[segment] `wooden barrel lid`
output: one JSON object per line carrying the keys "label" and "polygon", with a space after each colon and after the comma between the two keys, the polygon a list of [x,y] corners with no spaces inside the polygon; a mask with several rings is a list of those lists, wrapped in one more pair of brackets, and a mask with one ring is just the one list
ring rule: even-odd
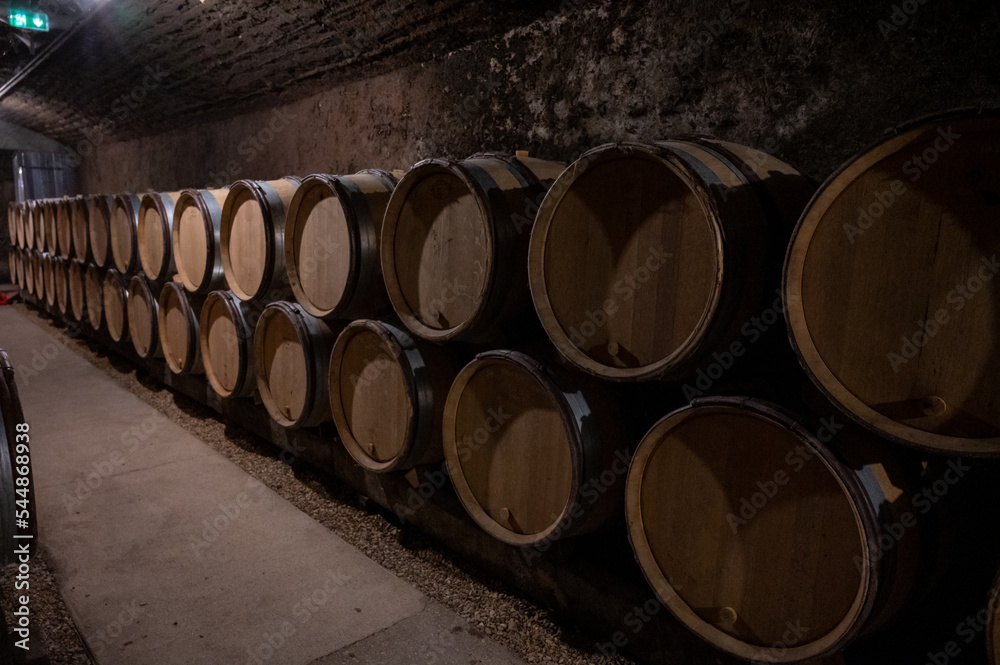
{"label": "wooden barrel lid", "polygon": [[177,374],[186,374],[197,370],[201,364],[199,345],[199,320],[182,285],[171,282],[164,285],[159,297],[158,322],[161,345],[166,362],[172,371]]}
{"label": "wooden barrel lid", "polygon": [[57,258],[53,260],[53,276],[55,295],[55,305],[60,314],[67,315],[70,313],[67,266],[67,260],[62,258]]}
{"label": "wooden barrel lid", "polygon": [[38,205],[37,201],[31,200],[27,202],[27,208],[24,220],[25,242],[25,246],[30,249],[35,249],[35,227],[37,216],[36,210]]}
{"label": "wooden barrel lid", "polygon": [[23,249],[27,248],[27,244],[25,240],[25,218],[27,214],[28,202],[20,202],[17,207],[17,212],[15,220],[16,235],[11,237],[15,238],[18,246]]}
{"label": "wooden barrel lid", "polygon": [[222,207],[229,190],[182,190],[175,207],[172,229],[172,248],[177,274],[187,290],[194,292],[203,292],[222,281],[218,242]]}
{"label": "wooden barrel lid", "polygon": [[35,291],[35,250],[27,250],[25,256],[24,266],[23,270],[26,290],[29,294],[34,295]]}
{"label": "wooden barrel lid", "polygon": [[169,192],[167,193],[149,193],[144,195],[141,200],[138,213],[137,240],[140,261],[145,275],[156,282],[170,278],[173,254],[171,245],[172,235],[172,224],[175,204],[181,192]]}
{"label": "wooden barrel lid", "polygon": [[997,248],[1000,244],[996,207],[1000,191],[1000,111],[956,113],[912,124],[846,164],[821,187],[799,224],[786,260],[785,291],[786,310],[793,342],[803,364],[819,387],[858,421],[894,441],[931,450],[965,454],[1000,455],[1000,322],[1000,286]]}
{"label": "wooden barrel lid", "polygon": [[481,354],[459,373],[447,397],[444,416],[444,448],[454,486],[463,505],[476,522],[491,535],[509,544],[528,545],[546,538],[559,525],[576,495],[580,445],[573,428],[576,418],[540,364],[517,352],[496,351]]}
{"label": "wooden barrel lid", "polygon": [[312,425],[329,419],[328,374],[329,355],[334,339],[329,327],[305,312],[299,305],[280,301],[267,306],[259,320],[254,335],[254,365],[261,399],[275,421],[285,427]]}
{"label": "wooden barrel lid", "polygon": [[158,313],[158,303],[144,276],[134,275],[129,282],[127,301],[128,330],[136,353],[143,358],[150,358],[158,354],[159,346]]}
{"label": "wooden barrel lid", "polygon": [[297,177],[271,181],[240,180],[232,185],[224,204],[220,232],[222,260],[227,281],[233,293],[243,300],[251,300],[266,295],[275,272],[284,273],[284,256],[283,233],[285,208],[292,198],[300,182]]}
{"label": "wooden barrel lid", "polygon": [[253,369],[253,333],[256,322],[246,320],[239,300],[229,291],[217,291],[209,294],[203,305],[200,318],[200,348],[206,375],[215,392],[224,398],[246,395],[253,391],[256,379]]}
{"label": "wooden barrel lid", "polygon": [[427,160],[414,166],[399,182],[390,201],[386,216],[381,247],[383,269],[392,304],[410,329],[419,328],[421,337],[443,341],[452,336],[476,316],[483,307],[490,287],[494,258],[494,234],[490,210],[479,185],[460,163],[437,160]]}
{"label": "wooden barrel lid", "polygon": [[88,224],[91,252],[95,263],[100,267],[107,267],[112,258],[110,243],[110,223],[112,199],[105,195],[96,195],[88,198]]}
{"label": "wooden barrel lid", "polygon": [[118,271],[110,267],[104,276],[103,287],[103,299],[104,319],[107,331],[114,342],[124,342],[128,336],[127,302],[129,294]]}
{"label": "wooden barrel lid", "polygon": [[57,296],[55,280],[55,267],[54,269],[55,258],[46,252],[42,257],[42,265],[44,280],[44,292],[46,303],[51,307],[55,307],[57,300]]}
{"label": "wooden barrel lid", "polygon": [[391,325],[377,321],[361,320],[348,325],[337,339],[332,354],[329,374],[331,410],[338,432],[348,451],[362,466],[379,473],[411,466],[413,448],[420,426],[425,431],[433,427],[433,420],[435,412],[420,403],[424,400],[433,400],[420,351],[408,334]]}
{"label": "wooden barrel lid", "polygon": [[72,229],[72,209],[73,199],[67,198],[58,201],[56,205],[56,230],[58,241],[58,253],[61,258],[69,258],[74,255],[74,249]]}
{"label": "wooden barrel lid", "polygon": [[96,266],[91,264],[86,267],[84,275],[85,298],[87,317],[91,327],[95,330],[99,330],[104,320],[104,271]]}
{"label": "wooden barrel lid", "polygon": [[[570,361],[589,372],[617,379],[638,379],[690,353],[719,305],[723,269],[723,235],[702,178],[719,159],[693,145],[688,149],[696,154],[686,159],[680,151],[640,143],[598,147],[585,155],[555,182],[541,206],[531,237],[529,270],[532,298],[549,335]],[[710,172],[725,178],[727,168],[720,164]],[[700,170],[691,165],[694,159],[706,165]]]}
{"label": "wooden barrel lid", "polygon": [[44,245],[46,250],[50,255],[55,256],[58,252],[57,215],[58,199],[47,199],[44,204]]}
{"label": "wooden barrel lid", "polygon": [[86,264],[79,259],[71,259],[67,264],[67,285],[69,296],[71,317],[77,322],[81,322],[85,316],[86,298],[85,276]]}
{"label": "wooden barrel lid", "polygon": [[366,289],[368,282],[381,281],[378,242],[385,208],[396,181],[391,174],[375,171],[346,176],[316,174],[305,177],[289,204],[285,230],[286,267],[290,284],[297,300],[311,315],[319,317],[338,316],[349,307],[356,291]]}
{"label": "wooden barrel lid", "polygon": [[68,206],[70,221],[70,230],[72,239],[73,257],[84,261],[90,258],[90,244],[88,222],[88,209],[86,196],[77,196],[69,201]]}
{"label": "wooden barrel lid", "polygon": [[140,204],[137,195],[125,193],[114,196],[109,226],[113,259],[116,267],[122,274],[132,274],[138,267],[137,220],[138,209]]}
{"label": "wooden barrel lid", "polygon": [[[798,424],[766,405],[743,399],[739,404],[708,402],[680,409],[660,420],[644,438],[634,456],[627,481],[626,508],[632,545],[648,581],[670,610],[689,628],[718,647],[748,660],[771,662],[796,662],[830,652],[855,635],[871,611],[876,580],[868,564],[878,545],[871,539],[867,521],[876,522],[868,501],[878,506],[878,500],[860,496],[856,485],[849,482],[849,473]],[[789,622],[799,622],[810,630],[791,645],[783,643]]]}

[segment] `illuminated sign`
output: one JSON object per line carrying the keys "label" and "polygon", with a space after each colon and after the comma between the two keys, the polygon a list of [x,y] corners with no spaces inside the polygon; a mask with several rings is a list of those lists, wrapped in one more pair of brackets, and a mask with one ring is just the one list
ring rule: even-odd
{"label": "illuminated sign", "polygon": [[47,15],[42,13],[11,9],[9,13],[9,23],[11,27],[31,30],[44,31],[49,31],[49,19]]}

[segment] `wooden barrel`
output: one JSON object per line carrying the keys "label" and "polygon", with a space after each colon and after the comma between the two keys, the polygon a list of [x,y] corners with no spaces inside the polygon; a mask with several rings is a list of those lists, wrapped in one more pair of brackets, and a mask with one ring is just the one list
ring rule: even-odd
{"label": "wooden barrel", "polygon": [[16,244],[17,234],[16,215],[17,217],[17,204],[12,200],[8,205],[8,212],[7,216],[8,228],[8,234],[11,240],[10,241],[12,245]]}
{"label": "wooden barrel", "polygon": [[59,315],[65,318],[69,318],[70,314],[70,306],[68,276],[68,260],[61,257],[57,257],[52,260],[52,267],[55,297],[54,304]]}
{"label": "wooden barrel", "polygon": [[15,246],[8,247],[8,265],[12,283],[20,288],[21,288],[20,266],[20,260],[19,249]]}
{"label": "wooden barrel", "polygon": [[302,427],[315,425],[331,419],[328,390],[328,370],[331,351],[337,333],[326,323],[306,313],[300,305],[279,301],[267,306],[260,317],[254,336],[254,365],[260,397],[273,420],[284,427]]}
{"label": "wooden barrel", "polygon": [[55,235],[57,239],[57,253],[58,257],[66,259],[75,256],[72,229],[72,208],[74,203],[74,199],[68,197],[57,200],[54,205],[55,213]]}
{"label": "wooden barrel", "polygon": [[167,193],[148,193],[142,197],[138,213],[137,241],[140,260],[144,272],[149,279],[159,282],[168,281],[173,277],[175,270],[172,247],[172,227],[175,205],[181,192],[169,192]]}
{"label": "wooden barrel", "polygon": [[438,462],[444,459],[441,443],[441,426],[445,400],[456,373],[451,359],[443,348],[415,339],[395,326],[375,320],[359,320],[348,325],[338,337],[332,352],[329,371],[329,389],[331,413],[341,439],[350,454],[361,466],[376,472],[405,470],[420,464]]}
{"label": "wooden barrel", "polygon": [[451,479],[460,500],[472,518],[492,536],[507,543],[526,547],[595,530],[620,510],[628,459],[621,422],[609,396],[589,377],[554,366],[546,366],[520,352],[490,351],[481,353],[459,373],[446,399],[443,426],[443,442]]}
{"label": "wooden barrel", "polygon": [[133,275],[129,281],[126,310],[127,314],[129,335],[136,353],[142,358],[148,359],[162,356],[159,329],[158,299],[146,278],[142,275]]}
{"label": "wooden barrel", "polygon": [[232,185],[224,204],[220,234],[223,267],[229,288],[242,300],[273,300],[289,294],[285,262],[284,238],[285,212],[299,186],[300,178],[287,177],[279,180],[269,181],[240,180]]}
{"label": "wooden barrel", "polygon": [[17,204],[17,211],[15,219],[15,224],[16,234],[11,238],[16,238],[16,245],[22,249],[28,249],[28,244],[25,235],[25,225],[28,212],[29,202],[25,201]]}
{"label": "wooden barrel", "polygon": [[23,266],[23,279],[25,283],[24,289],[28,295],[35,296],[35,258],[36,250],[29,249],[25,251]]}
{"label": "wooden barrel", "polygon": [[116,267],[123,275],[131,275],[138,271],[140,267],[138,245],[138,212],[140,205],[140,201],[137,195],[129,193],[115,195],[113,201],[109,228],[110,234],[113,260]]}
{"label": "wooden barrel", "polygon": [[200,351],[206,375],[214,391],[223,398],[236,398],[252,395],[256,388],[256,376],[253,366],[254,332],[262,310],[257,304],[242,301],[229,291],[215,291],[208,295],[202,307],[200,318]]}
{"label": "wooden barrel", "polygon": [[385,210],[396,181],[392,175],[381,171],[364,171],[354,175],[342,176],[316,174],[305,177],[289,204],[284,233],[285,263],[290,284],[296,299],[309,314],[320,318],[359,318],[376,315],[386,310],[388,305],[379,257],[379,240]]}
{"label": "wooden barrel", "polygon": [[98,266],[104,268],[109,266],[112,262],[111,233],[110,229],[112,208],[112,198],[106,195],[96,195],[88,197],[88,225],[89,241],[93,262]]}
{"label": "wooden barrel", "polygon": [[40,302],[44,302],[46,298],[47,288],[49,280],[46,275],[46,267],[48,263],[49,257],[48,253],[36,250],[33,263],[34,277],[34,284],[35,286],[34,295]]}
{"label": "wooden barrel", "polygon": [[85,276],[87,265],[79,259],[70,259],[67,263],[67,287],[69,302],[68,317],[77,322],[83,322],[87,315],[86,304],[87,306]]}
{"label": "wooden barrel", "polygon": [[44,210],[43,214],[44,242],[45,250],[51,257],[55,257],[59,252],[57,226],[58,199],[46,199],[43,204]]}
{"label": "wooden barrel", "polygon": [[48,254],[43,254],[43,268],[45,300],[50,309],[56,308],[57,302],[56,277],[56,273],[55,264],[58,258]]}
{"label": "wooden barrel", "polygon": [[[896,462],[873,436],[830,418],[817,428],[773,405],[748,398],[711,398],[696,401],[664,417],[644,436],[633,459],[627,480],[626,507],[630,538],[639,564],[658,597],[684,625],[721,650],[755,662],[796,662],[840,651],[859,635],[884,623],[906,603],[918,574],[923,523],[912,513],[919,464],[910,469]],[[789,625],[807,627],[809,631],[788,637]]]}
{"label": "wooden barrel", "polygon": [[414,334],[432,341],[458,340],[481,341],[497,338],[499,325],[510,322],[516,328],[521,316],[531,311],[525,268],[530,227],[547,186],[562,170],[562,164],[526,158],[518,159],[488,153],[457,162],[431,158],[417,164],[402,178],[393,193],[386,211],[380,247],[382,267],[388,295],[397,314]]}
{"label": "wooden barrel", "polygon": [[105,319],[104,314],[104,288],[105,270],[90,263],[86,268],[84,274],[84,288],[87,320],[93,330],[99,331]]}
{"label": "wooden barrel", "polygon": [[46,240],[46,231],[47,199],[41,199],[36,201],[33,217],[34,221],[33,225],[34,233],[34,247],[39,251],[44,252],[48,251]]}
{"label": "wooden barrel", "polygon": [[26,201],[26,208],[23,220],[24,230],[24,238],[23,243],[26,249],[36,249],[35,237],[36,237],[35,227],[38,215],[37,209],[38,205],[37,201],[33,200]]}
{"label": "wooden barrel", "polygon": [[934,451],[968,455],[1000,455],[1000,279],[993,281],[1000,268],[995,255],[1000,239],[991,175],[1000,170],[1000,112],[960,112],[911,124],[847,163],[824,183],[797,227],[787,256],[784,295],[793,346],[814,382],[836,403],[859,422],[893,441]]}
{"label": "wooden barrel", "polygon": [[91,260],[90,243],[88,219],[88,204],[87,197],[77,196],[69,201],[68,205],[70,220],[70,227],[72,250],[72,257],[85,261]]}
{"label": "wooden barrel", "polygon": [[592,374],[619,382],[687,377],[741,338],[741,328],[775,299],[780,280],[780,264],[791,228],[815,187],[811,181],[783,162],[747,147],[701,138],[602,146],[587,152],[554,183],[541,207],[532,233],[528,267],[532,296],[538,316],[554,345],[576,366]]}
{"label": "wooden barrel", "polygon": [[158,324],[161,347],[167,363],[173,373],[181,375],[200,374],[203,370],[200,348],[200,315],[203,298],[188,294],[181,283],[168,282],[163,287],[159,297]]}
{"label": "wooden barrel", "polygon": [[223,206],[229,190],[224,189],[208,190],[187,189],[182,191],[175,205],[172,227],[172,252],[178,277],[188,291],[203,294],[225,287],[225,275],[222,267],[220,245],[220,230]]}
{"label": "wooden barrel", "polygon": [[128,282],[115,268],[108,268],[104,275],[102,288],[104,321],[106,329],[112,340],[119,343],[125,342],[129,334],[127,308],[129,295],[128,288]]}

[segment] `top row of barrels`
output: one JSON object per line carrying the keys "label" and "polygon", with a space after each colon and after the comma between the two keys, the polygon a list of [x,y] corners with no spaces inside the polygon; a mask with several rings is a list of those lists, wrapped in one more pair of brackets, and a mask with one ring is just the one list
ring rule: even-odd
{"label": "top row of barrels", "polygon": [[269,301],[295,298],[312,317],[345,320],[380,316],[391,309],[416,336],[432,341],[498,342],[519,338],[538,320],[562,356],[586,372],[614,381],[685,380],[703,374],[714,378],[784,317],[798,359],[816,384],[851,417],[891,440],[939,452],[1000,455],[1000,354],[997,349],[1000,315],[996,284],[1000,182],[1000,112],[962,110],[910,123],[847,163],[820,187],[787,163],[748,147],[699,136],[649,143],[612,144],[593,149],[571,164],[487,153],[456,161],[430,158],[399,177],[383,170],[263,181],[241,180],[224,189],[50,199],[11,205],[8,221],[17,244],[116,268],[125,275],[142,270],[151,281],[179,281],[194,294],[228,288],[241,300]]}

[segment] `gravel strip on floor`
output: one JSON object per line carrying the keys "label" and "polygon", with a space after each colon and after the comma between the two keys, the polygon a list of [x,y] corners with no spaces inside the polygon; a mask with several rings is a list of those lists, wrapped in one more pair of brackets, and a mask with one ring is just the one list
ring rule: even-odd
{"label": "gravel strip on floor", "polygon": [[[427,595],[456,612],[484,634],[530,663],[555,663],[579,665],[631,665],[635,662],[621,656],[609,657],[593,653],[596,640],[554,612],[518,595],[514,590],[482,570],[462,562],[423,533],[411,527],[399,527],[386,519],[380,506],[305,463],[296,460],[291,466],[278,459],[281,449],[237,425],[224,420],[215,411],[160,384],[128,362],[85,337],[68,340],[68,346],[149,405],[153,406],[324,526]],[[15,307],[45,327],[54,326],[52,320],[21,304]],[[52,663],[80,663],[89,661],[52,659]],[[414,652],[424,655],[418,644]]]}

